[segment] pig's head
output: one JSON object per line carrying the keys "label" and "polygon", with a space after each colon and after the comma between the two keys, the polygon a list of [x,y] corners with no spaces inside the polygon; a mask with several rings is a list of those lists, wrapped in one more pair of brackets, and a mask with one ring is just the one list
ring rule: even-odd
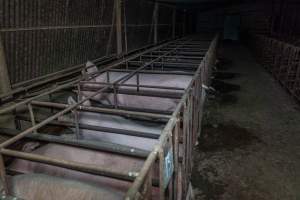
{"label": "pig's head", "polygon": [[87,61],[86,65],[83,71],[82,70],[82,74],[86,76],[86,75],[88,76],[94,74],[98,72],[98,68],[97,67],[93,62],[89,61]]}
{"label": "pig's head", "polygon": [[40,146],[40,143],[38,142],[29,142],[25,144],[24,143],[22,150],[24,152],[31,152]]}

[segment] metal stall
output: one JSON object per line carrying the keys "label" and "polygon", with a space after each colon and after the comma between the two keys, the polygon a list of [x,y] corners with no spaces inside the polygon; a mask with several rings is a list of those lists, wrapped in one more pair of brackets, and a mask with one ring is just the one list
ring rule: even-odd
{"label": "metal stall", "polygon": [[251,35],[250,39],[251,43],[249,45],[257,57],[259,62],[272,74],[274,78],[278,80],[278,82],[290,92],[290,94],[298,100],[300,100],[300,48],[296,46],[276,39],[261,35]]}
{"label": "metal stall", "polygon": [[[82,76],[75,80],[41,92],[33,96],[17,101],[13,104],[1,108],[0,114],[11,113],[18,116],[19,112],[26,110],[27,118],[16,118],[18,130],[0,128],[0,133],[11,137],[0,145],[0,171],[2,186],[1,190],[4,196],[12,195],[10,189],[7,185],[8,174],[16,177],[20,172],[16,171],[12,173],[7,164],[8,158],[15,158],[67,169],[123,181],[130,183],[129,190],[123,194],[126,200],[135,199],[182,199],[187,196],[192,166],[192,150],[199,134],[201,129],[202,105],[202,84],[209,84],[210,70],[215,61],[218,37],[198,37],[187,37],[167,42],[127,56],[121,59],[99,66],[98,71],[88,73],[84,70]],[[124,170],[120,171],[105,167],[39,155],[29,152],[25,152],[14,147],[21,142],[25,140],[47,142],[97,151],[142,160],[143,163],[139,171]],[[82,112],[99,113],[125,117],[129,119],[138,119],[163,123],[163,128],[159,136],[144,132],[138,132],[112,128],[86,125],[79,122],[78,115]],[[137,136],[143,138],[151,138],[157,141],[152,150],[148,151],[124,145],[100,141],[92,142],[81,139],[78,133],[82,129],[108,132],[112,134]],[[176,108],[170,111],[166,111],[161,108],[149,109],[126,106],[119,104],[118,96],[126,94],[133,99],[138,96],[176,99]],[[165,74],[175,76],[190,76],[191,80],[186,88],[148,85],[141,84],[142,73],[153,76]],[[67,139],[58,135],[41,133],[41,129],[49,125],[55,125],[73,128],[75,136]],[[70,104],[45,100],[45,97],[66,91],[75,92],[78,96],[77,101]],[[93,101],[99,94],[112,94],[113,100],[111,104],[84,105],[88,101]],[[36,114],[38,108],[48,108],[50,116],[40,119]],[[112,72],[122,72],[126,74],[112,81],[111,76]],[[59,118],[71,114],[73,121],[69,122],[61,122]],[[93,82],[99,75],[106,75],[106,82]],[[20,120],[30,121],[30,127],[20,127]],[[84,90],[89,92],[85,99],[79,96]],[[137,83],[131,85],[126,82],[134,77]]]}

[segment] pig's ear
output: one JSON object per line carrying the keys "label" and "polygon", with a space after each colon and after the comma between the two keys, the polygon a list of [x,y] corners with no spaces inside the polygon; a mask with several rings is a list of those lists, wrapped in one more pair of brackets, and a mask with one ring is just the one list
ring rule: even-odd
{"label": "pig's ear", "polygon": [[31,152],[40,146],[40,143],[38,142],[29,142],[25,144],[24,144],[22,148],[22,151],[27,152]]}
{"label": "pig's ear", "polygon": [[86,70],[88,74],[92,74],[98,72],[98,68],[97,67],[93,62],[89,61],[87,61],[86,66]]}
{"label": "pig's ear", "polygon": [[69,96],[68,99],[68,104],[71,105],[76,104],[76,102],[73,97]]}

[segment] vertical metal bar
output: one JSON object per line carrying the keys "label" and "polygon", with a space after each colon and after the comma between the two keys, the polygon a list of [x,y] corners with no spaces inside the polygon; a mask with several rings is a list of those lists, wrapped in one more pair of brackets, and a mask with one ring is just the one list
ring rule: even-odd
{"label": "vertical metal bar", "polygon": [[81,139],[80,135],[79,120],[79,115],[77,109],[74,109],[72,112],[74,116],[75,131],[76,139],[79,139],[77,140]]}
{"label": "vertical metal bar", "polygon": [[177,193],[179,186],[179,175],[178,177],[179,171],[179,138],[180,120],[178,115],[173,135],[173,149],[174,169],[174,180],[173,189],[175,194],[174,195],[174,199],[177,199]]}
{"label": "vertical metal bar", "polygon": [[114,83],[113,85],[114,99],[114,107],[117,108],[118,108],[118,102],[117,91],[116,86]]}
{"label": "vertical metal bar", "polygon": [[[28,106],[29,111],[32,125],[33,126],[37,125],[36,124],[36,123],[33,110],[31,103],[29,103]],[[37,133],[36,129],[34,132],[35,133]]]}
{"label": "vertical metal bar", "polygon": [[110,72],[108,70],[106,73],[107,79],[107,83],[110,83]]}
{"label": "vertical metal bar", "polygon": [[140,90],[140,85],[139,87],[140,83],[140,73],[137,73],[136,76],[137,90],[138,93]]}
{"label": "vertical metal bar", "polygon": [[164,200],[165,199],[164,180],[164,151],[162,147],[159,151],[159,186],[160,200]]}

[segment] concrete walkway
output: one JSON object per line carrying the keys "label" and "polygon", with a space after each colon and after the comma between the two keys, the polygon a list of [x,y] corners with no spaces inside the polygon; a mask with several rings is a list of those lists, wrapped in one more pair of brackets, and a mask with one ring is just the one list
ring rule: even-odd
{"label": "concrete walkway", "polygon": [[196,149],[193,179],[194,192],[197,200],[300,200],[300,111],[299,106],[288,94],[255,60],[248,50],[240,45],[232,44],[223,45],[224,57],[233,61],[227,72],[240,73],[239,77],[223,81],[239,85],[240,90],[221,95],[207,102],[204,125],[199,145]]}

